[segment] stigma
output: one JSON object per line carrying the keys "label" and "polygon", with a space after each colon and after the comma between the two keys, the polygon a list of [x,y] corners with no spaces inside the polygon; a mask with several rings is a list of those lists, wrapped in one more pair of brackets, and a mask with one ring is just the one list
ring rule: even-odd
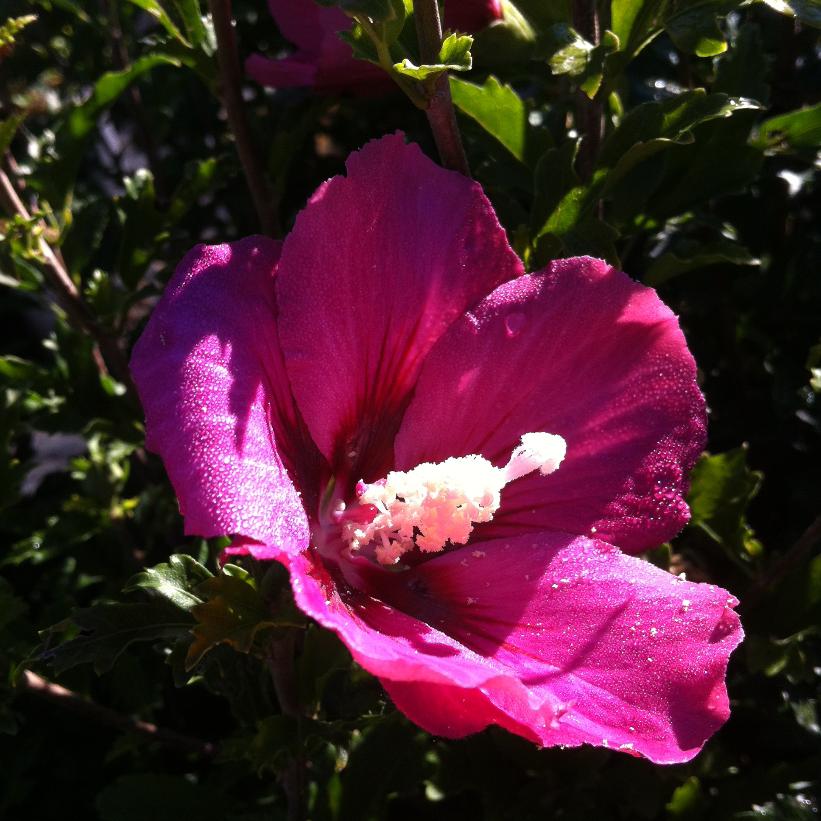
{"label": "stigma", "polygon": [[425,553],[438,553],[449,545],[461,545],[468,541],[475,524],[490,522],[501,505],[501,491],[507,484],[536,471],[546,476],[558,469],[566,453],[566,441],[560,436],[543,432],[525,433],[504,467],[498,468],[482,456],[473,454],[450,458],[438,463],[423,463],[406,472],[392,470],[383,480],[370,484],[359,482],[356,487],[357,504],[339,514],[343,537],[353,552],[373,545],[375,559],[382,565],[396,565],[404,554],[416,548]]}

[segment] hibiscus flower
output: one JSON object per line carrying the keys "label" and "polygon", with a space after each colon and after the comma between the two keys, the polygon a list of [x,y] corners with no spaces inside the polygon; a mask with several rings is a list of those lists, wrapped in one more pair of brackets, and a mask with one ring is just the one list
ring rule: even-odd
{"label": "hibiscus flower", "polygon": [[398,134],[369,143],[347,161],[347,175],[328,180],[316,191],[283,244],[261,237],[193,249],[180,265],[133,352],[132,369],[146,411],[148,447],[162,455],[190,534],[234,536],[230,551],[278,561],[288,567],[296,603],[305,613],[340,636],[358,663],[378,677],[399,709],[431,734],[458,738],[494,723],[541,745],[604,745],[666,763],[690,760],[730,713],[724,679],[729,655],[743,637],[731,595],[714,585],[689,583],[632,556],[675,535],[688,519],[686,476],[705,443],[705,404],[696,383],[696,369],[675,316],[653,292],[598,259],[557,260],[540,272],[526,275],[479,184],[437,166]]}
{"label": "hibiscus flower", "polygon": [[[394,85],[383,69],[365,61],[353,58],[350,45],[341,40],[338,33],[351,28],[351,20],[340,9],[320,6],[313,0],[268,0],[270,12],[283,35],[297,46],[297,50],[289,56],[273,60],[258,54],[251,55],[246,62],[246,70],[250,76],[262,85],[278,88],[309,86],[324,92],[338,92],[344,90],[363,92],[380,92]],[[450,0],[446,4],[444,22],[445,28],[470,33],[477,32],[503,16],[500,0]]]}

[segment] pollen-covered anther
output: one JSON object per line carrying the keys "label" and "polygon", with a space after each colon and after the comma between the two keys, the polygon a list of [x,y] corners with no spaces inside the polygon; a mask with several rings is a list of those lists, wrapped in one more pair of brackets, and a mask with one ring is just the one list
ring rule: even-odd
{"label": "pollen-covered anther", "polygon": [[439,463],[423,463],[406,472],[392,471],[384,480],[371,484],[357,483],[358,508],[368,510],[367,517],[351,517],[342,524],[342,534],[354,551],[373,543],[376,560],[385,565],[396,564],[403,554],[415,548],[426,553],[441,552],[449,542],[455,545],[467,543],[475,524],[489,522],[499,508],[502,489],[509,483],[538,469],[543,476],[558,469],[566,453],[566,443],[561,436],[540,432],[524,434],[504,468],[497,468],[485,458],[475,454],[451,458]]}

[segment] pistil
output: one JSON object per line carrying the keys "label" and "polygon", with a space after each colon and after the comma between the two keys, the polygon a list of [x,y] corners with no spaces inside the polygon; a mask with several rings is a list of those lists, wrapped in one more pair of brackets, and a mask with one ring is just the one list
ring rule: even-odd
{"label": "pistil", "polygon": [[498,468],[482,456],[473,454],[450,458],[440,463],[423,463],[406,472],[392,471],[383,480],[370,484],[360,482],[357,486],[357,504],[339,514],[343,537],[354,552],[373,544],[376,560],[383,565],[395,565],[404,554],[416,548],[425,553],[438,553],[448,546],[466,544],[476,524],[490,522],[501,504],[501,491],[507,484],[537,470],[544,476],[557,470],[566,453],[566,442],[561,436],[543,432],[525,433],[504,468]]}

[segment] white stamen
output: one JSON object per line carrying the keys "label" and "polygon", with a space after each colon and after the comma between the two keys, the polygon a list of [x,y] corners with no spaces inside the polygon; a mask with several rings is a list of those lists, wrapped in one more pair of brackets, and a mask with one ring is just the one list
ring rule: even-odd
{"label": "white stamen", "polygon": [[565,456],[566,444],[562,437],[547,433],[526,433],[504,468],[497,468],[484,458],[475,454],[450,458],[440,463],[423,463],[407,472],[391,471],[384,481],[371,484],[359,483],[357,487],[359,505],[372,505],[376,512],[370,522],[350,521],[343,524],[342,534],[353,551],[372,543],[377,560],[383,564],[395,564],[403,554],[415,548],[427,553],[441,552],[448,543],[466,544],[476,524],[490,521],[499,507],[501,490],[509,483],[538,469],[544,476],[556,470]]}

